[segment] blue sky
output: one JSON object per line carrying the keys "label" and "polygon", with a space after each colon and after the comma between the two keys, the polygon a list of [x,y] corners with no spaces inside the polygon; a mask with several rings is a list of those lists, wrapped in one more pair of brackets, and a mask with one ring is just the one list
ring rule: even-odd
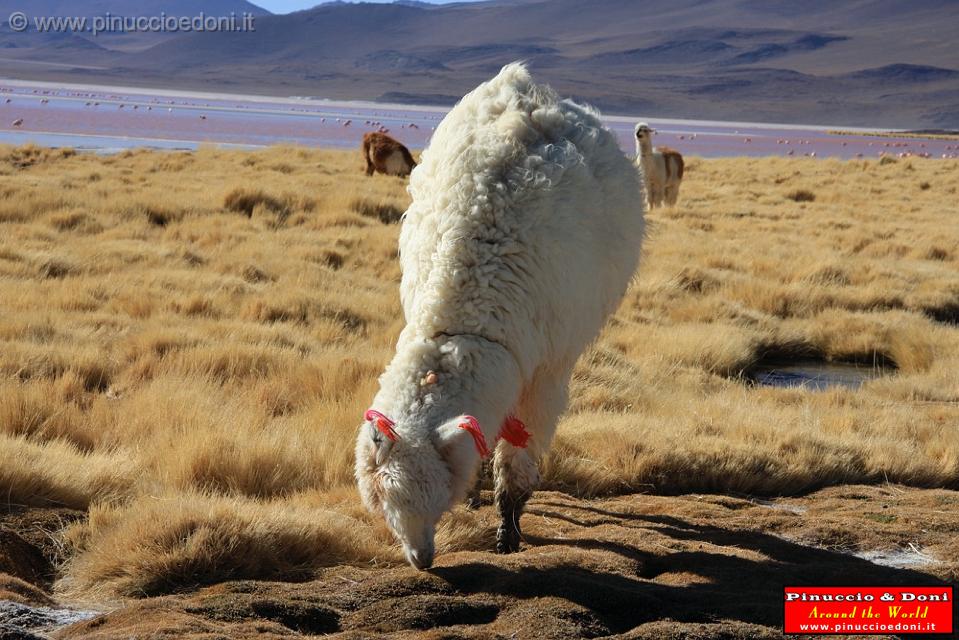
{"label": "blue sky", "polygon": [[[252,2],[274,13],[288,13],[294,11],[305,9],[321,4],[322,0],[249,0]],[[462,0],[427,0],[436,4],[445,4],[454,1],[464,1]],[[364,0],[367,1],[390,1],[388,0]]]}

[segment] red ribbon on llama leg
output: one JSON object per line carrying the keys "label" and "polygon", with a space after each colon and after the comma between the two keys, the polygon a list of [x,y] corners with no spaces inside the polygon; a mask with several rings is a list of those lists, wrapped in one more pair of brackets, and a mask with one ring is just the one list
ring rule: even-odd
{"label": "red ribbon on llama leg", "polygon": [[473,438],[477,450],[481,458],[485,458],[489,457],[491,453],[486,441],[485,437],[476,418],[469,415],[463,415],[463,421],[458,426],[469,433]]}
{"label": "red ribbon on llama leg", "polygon": [[[526,448],[531,434],[526,430],[525,424],[513,415],[509,415],[505,420],[497,437],[497,441],[502,438],[517,448]],[[477,450],[481,458],[488,458],[491,453],[477,419],[472,416],[467,415],[463,417],[464,422],[457,426],[467,431],[472,435]]]}
{"label": "red ribbon on llama leg", "polygon": [[505,440],[512,445],[518,448],[526,448],[531,434],[528,432],[524,423],[513,415],[508,415],[505,419],[498,437]]}
{"label": "red ribbon on llama leg", "polygon": [[[505,419],[496,440],[503,439],[518,448],[527,448],[530,436],[524,423],[513,415],[508,415]],[[458,427],[470,433],[474,441],[475,446],[481,458],[487,458],[492,455],[478,421],[474,416],[464,415],[463,420]],[[363,417],[372,424],[390,440],[395,442],[398,438],[395,428],[395,423],[379,411],[368,409]]]}

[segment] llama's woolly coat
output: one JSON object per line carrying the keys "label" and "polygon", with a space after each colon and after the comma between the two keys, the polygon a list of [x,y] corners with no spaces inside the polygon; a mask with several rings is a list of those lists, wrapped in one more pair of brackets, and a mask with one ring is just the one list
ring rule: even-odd
{"label": "llama's woolly coat", "polygon": [[[447,428],[463,413],[477,417],[488,442],[493,443],[502,422],[534,381],[547,375],[563,388],[562,406],[572,365],[617,307],[637,265],[643,229],[642,188],[635,170],[593,110],[559,99],[551,89],[534,84],[524,66],[513,63],[465,97],[441,122],[410,179],[411,204],[404,217],[399,243],[402,272],[401,297],[406,323],[372,406],[395,420],[400,439],[388,454],[378,453],[369,428],[361,429],[357,447],[357,478],[367,504],[383,512],[415,565],[417,549],[431,557],[433,528],[441,513],[465,495],[479,461],[471,439]],[[532,446],[546,450],[555,427],[532,423]],[[422,379],[429,370],[437,374],[437,383],[423,386]],[[448,441],[437,433],[453,434]]]}

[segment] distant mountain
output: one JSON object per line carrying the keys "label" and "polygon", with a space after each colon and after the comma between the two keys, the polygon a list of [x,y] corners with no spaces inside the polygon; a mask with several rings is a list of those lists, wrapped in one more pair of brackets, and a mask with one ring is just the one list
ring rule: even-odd
{"label": "distant mountain", "polygon": [[408,6],[428,9],[437,7],[437,5],[426,2],[422,2],[418,0],[394,0],[392,4],[396,4]]}
{"label": "distant mountain", "polygon": [[875,68],[866,69],[847,75],[851,78],[870,80],[876,79],[889,82],[905,82],[909,83],[926,82],[935,82],[943,80],[954,80],[959,78],[959,71],[926,65],[902,64],[893,64]]}
{"label": "distant mountain", "polygon": [[[509,61],[525,59],[536,74],[565,94],[593,103],[607,111],[648,116],[773,121],[913,128],[959,126],[959,57],[955,52],[956,0],[804,0],[592,0],[506,0],[440,5],[404,0],[390,4],[327,3],[295,14],[257,17],[254,33],[196,33],[147,41],[121,37],[95,39],[96,49],[68,39],[31,41],[28,34],[0,33],[0,74],[13,76],[318,97],[450,103]],[[239,7],[247,3],[236,0],[200,2],[150,0],[136,5],[139,14],[186,2],[195,14],[203,5]],[[85,0],[85,8],[127,3],[117,0]],[[50,5],[78,5],[71,1],[39,0]]]}

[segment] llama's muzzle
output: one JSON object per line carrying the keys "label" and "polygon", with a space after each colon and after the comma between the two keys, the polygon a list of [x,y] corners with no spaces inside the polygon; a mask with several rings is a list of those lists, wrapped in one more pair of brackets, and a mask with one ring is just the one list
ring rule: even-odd
{"label": "llama's muzzle", "polygon": [[413,567],[419,570],[425,570],[431,567],[434,559],[434,549],[431,544],[428,548],[422,549],[416,549],[408,547],[405,550],[407,560]]}

